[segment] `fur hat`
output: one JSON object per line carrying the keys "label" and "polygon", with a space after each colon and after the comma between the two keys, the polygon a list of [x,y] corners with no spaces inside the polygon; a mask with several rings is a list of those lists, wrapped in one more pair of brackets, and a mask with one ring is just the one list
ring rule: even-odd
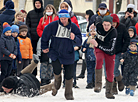
{"label": "fur hat", "polygon": [[59,18],[65,17],[66,18],[70,18],[69,12],[67,10],[63,9],[61,10],[60,10],[58,14]]}
{"label": "fur hat", "polygon": [[28,33],[28,29],[27,25],[21,25],[19,28],[19,33],[24,32],[22,31],[27,31]]}
{"label": "fur hat", "polygon": [[3,25],[3,34],[8,31],[11,30],[11,29],[10,25],[6,22],[4,22]]}
{"label": "fur hat", "polygon": [[15,87],[16,83],[14,80],[15,79],[10,78],[12,77],[8,77],[4,79],[1,84],[3,87],[10,89]]}
{"label": "fur hat", "polygon": [[16,32],[19,33],[19,27],[17,25],[13,25],[11,26],[12,32],[12,33]]}
{"label": "fur hat", "polygon": [[5,5],[6,9],[14,9],[14,2],[10,0],[8,1],[7,1]]}

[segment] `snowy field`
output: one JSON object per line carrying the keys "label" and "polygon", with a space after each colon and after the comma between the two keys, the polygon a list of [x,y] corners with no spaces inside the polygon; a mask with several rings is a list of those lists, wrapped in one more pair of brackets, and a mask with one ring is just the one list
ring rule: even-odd
{"label": "snowy field", "polygon": [[[81,79],[77,80],[77,85],[81,88],[77,89],[74,89],[73,87],[74,100],[69,100],[69,101],[65,99],[64,94],[64,88],[62,88],[62,85],[56,96],[52,96],[51,93],[52,92],[48,92],[42,95],[31,98],[24,97],[16,95],[10,95],[12,94],[1,96],[0,97],[0,102],[138,102],[138,90],[137,88],[134,96],[126,95],[125,96],[125,91],[121,92],[118,92],[118,95],[115,95],[115,99],[107,99],[105,96],[105,90],[103,87],[102,90],[100,93],[96,93],[95,94],[94,89],[88,89],[84,88],[86,87],[86,75],[84,79]],[[78,66],[77,69],[77,74],[81,73],[80,72],[80,68],[82,67]],[[103,77],[103,86],[105,82],[104,76]]]}

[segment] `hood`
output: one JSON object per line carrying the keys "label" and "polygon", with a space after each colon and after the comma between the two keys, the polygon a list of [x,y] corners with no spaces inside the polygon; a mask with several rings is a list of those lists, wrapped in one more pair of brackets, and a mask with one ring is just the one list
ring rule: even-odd
{"label": "hood", "polygon": [[130,25],[129,30],[130,28],[133,29],[134,33],[134,36],[132,38],[136,37],[137,33],[136,35],[136,30],[135,26],[131,26]]}
{"label": "hood", "polygon": [[[43,10],[43,1],[41,0],[33,0],[33,5],[36,12],[43,12],[44,8]],[[38,10],[35,6],[35,2],[37,1],[40,1],[41,5],[41,8],[39,9]]]}
{"label": "hood", "polygon": [[66,1],[73,10],[72,4],[70,0],[64,0],[65,3]]}
{"label": "hood", "polygon": [[[63,3],[66,3],[68,6],[68,12],[70,13],[72,10],[68,3],[66,2]],[[61,2],[59,6],[59,12],[61,10],[60,7],[63,2],[62,2]]]}
{"label": "hood", "polygon": [[113,17],[113,22],[117,22],[117,24],[116,29],[119,25],[119,19],[117,15],[115,14],[113,14],[109,15]]}

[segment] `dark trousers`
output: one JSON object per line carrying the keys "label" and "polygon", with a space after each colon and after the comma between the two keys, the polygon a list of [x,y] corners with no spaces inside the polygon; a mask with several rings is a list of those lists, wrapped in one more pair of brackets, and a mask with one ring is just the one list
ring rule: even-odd
{"label": "dark trousers", "polygon": [[[65,79],[68,80],[72,79],[73,77],[73,73],[74,69],[73,71],[74,67],[74,64],[69,64],[71,65],[62,65],[64,66],[65,74]],[[61,73],[62,67],[61,69],[61,64],[58,59],[56,61],[52,61],[53,70],[54,74],[59,75]]]}
{"label": "dark trousers", "polygon": [[[37,40],[33,40],[31,39],[33,49],[33,53],[36,54],[37,50],[36,52],[37,44],[37,43],[39,39]],[[36,76],[37,74],[37,67],[36,67],[33,72],[32,74]]]}
{"label": "dark trousers", "polygon": [[84,75],[85,74],[86,66],[86,59],[83,59],[82,64],[81,74],[79,75]]}
{"label": "dark trousers", "polygon": [[22,59],[22,62],[20,63],[17,62],[17,75],[19,75],[21,70],[25,68],[25,67],[29,65],[29,60],[31,59]]}
{"label": "dark trousers", "polygon": [[95,61],[87,61],[87,83],[89,84],[90,83],[94,83],[95,81],[95,65],[96,65]]}
{"label": "dark trousers", "polygon": [[0,82],[2,82],[2,80],[10,75],[12,68],[13,61],[3,60],[1,62],[1,69]]}

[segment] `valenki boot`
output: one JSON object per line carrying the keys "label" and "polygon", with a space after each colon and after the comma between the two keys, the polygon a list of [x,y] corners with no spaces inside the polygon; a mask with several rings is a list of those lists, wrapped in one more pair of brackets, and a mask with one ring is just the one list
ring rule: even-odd
{"label": "valenki boot", "polygon": [[105,95],[106,93],[106,98],[111,99],[115,99],[115,98],[112,93],[111,90],[112,92],[113,82],[110,82],[106,80],[106,91]]}
{"label": "valenki boot", "polygon": [[102,87],[102,68],[100,69],[96,69],[95,72],[95,86],[94,91],[96,92],[100,92]]}
{"label": "valenki boot", "polygon": [[71,80],[65,80],[65,98],[68,100],[74,100],[72,88],[73,86],[73,79],[69,79]]}
{"label": "valenki boot", "polygon": [[117,82],[114,81],[113,83],[112,94],[117,95],[118,93],[117,86]]}
{"label": "valenki boot", "polygon": [[[54,74],[55,79],[54,82],[54,86],[57,91],[60,89],[62,79],[61,74],[58,75]],[[56,91],[55,95],[53,92],[52,94],[54,97],[57,93]]]}
{"label": "valenki boot", "polygon": [[116,77],[116,81],[118,82],[118,89],[119,91],[123,91],[124,89],[124,85],[122,81],[122,75],[118,75],[120,76]]}

